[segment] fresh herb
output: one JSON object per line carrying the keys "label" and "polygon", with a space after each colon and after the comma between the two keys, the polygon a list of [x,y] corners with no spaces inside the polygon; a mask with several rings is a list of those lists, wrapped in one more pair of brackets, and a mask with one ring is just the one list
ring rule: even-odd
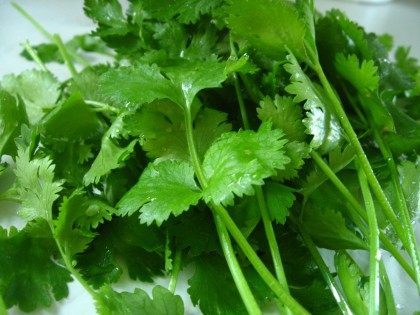
{"label": "fresh herb", "polygon": [[[12,156],[14,163],[0,165],[0,199],[19,204],[17,213],[27,224],[20,230],[4,225],[0,229],[0,313],[16,305],[27,313],[67,297],[69,281],[77,280],[94,299],[98,314],[184,314],[183,299],[176,294],[179,274],[192,267],[188,291],[192,302],[205,314],[261,314],[269,304],[283,314],[397,314],[393,293],[381,255],[388,250],[420,290],[420,256],[412,222],[419,214],[420,179],[419,64],[403,46],[396,49],[395,62],[390,61],[391,38],[368,33],[336,9],[321,15],[315,12],[314,1],[212,0],[165,1],[131,0],[125,12],[118,0],[84,0],[84,12],[98,26],[89,34],[81,34],[64,43],[58,35],[49,33],[20,6],[13,4],[49,41],[36,47],[25,41],[22,56],[35,62],[38,69],[4,76],[0,82],[0,154]],[[112,286],[125,274],[139,282],[134,292],[117,292]],[[67,65],[70,79],[60,83],[48,68],[51,61]],[[141,282],[151,282],[162,274],[171,279],[167,289],[156,284],[150,296],[141,288]],[[367,274],[350,255],[353,248],[364,251],[370,256]],[[318,248],[330,249],[335,255],[335,269],[329,269]],[[113,63],[91,64],[85,57],[86,52],[107,56]],[[5,179],[14,170],[13,183]]]}

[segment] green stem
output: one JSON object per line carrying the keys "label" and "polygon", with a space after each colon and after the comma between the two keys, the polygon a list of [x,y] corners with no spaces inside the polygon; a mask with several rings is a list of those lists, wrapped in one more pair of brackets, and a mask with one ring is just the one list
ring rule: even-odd
{"label": "green stem", "polygon": [[284,287],[287,292],[289,292],[288,286],[283,266],[278,245],[272,224],[267,206],[265,200],[262,189],[261,187],[256,187],[255,190],[258,203],[260,210],[263,223],[265,230],[266,235],[271,253],[273,261],[275,271],[277,278],[282,286]]}
{"label": "green stem", "polygon": [[359,167],[358,172],[359,181],[365,203],[365,207],[367,212],[370,235],[369,236],[370,253],[369,266],[369,315],[379,314],[379,287],[379,262],[381,259],[381,254],[379,248],[379,233],[375,209],[373,200],[365,174]]}
{"label": "green stem", "polygon": [[92,106],[96,107],[98,110],[103,111],[108,111],[113,112],[117,114],[121,113],[120,112],[118,109],[105,103],[92,100],[84,100],[85,103]]}
{"label": "green stem", "polygon": [[353,314],[346,300],[344,295],[341,290],[337,285],[328,267],[325,263],[316,246],[311,238],[302,225],[298,223],[296,219],[291,216],[292,221],[297,225],[300,234],[305,244],[310,252],[316,263],[323,277],[334,297],[340,309],[343,314]]}
{"label": "green stem", "polygon": [[181,269],[182,255],[182,251],[178,249],[177,248],[175,255],[174,262],[171,274],[170,281],[167,289],[173,293],[175,293],[175,291],[179,275]]}
{"label": "green stem", "polygon": [[380,281],[382,289],[384,293],[385,298],[386,302],[388,315],[397,315],[397,310],[392,289],[387,273],[385,266],[382,260],[381,260],[379,264],[380,274]]}
{"label": "green stem", "polygon": [[[227,262],[229,268],[240,295],[242,299],[249,314],[256,315],[260,315],[261,311],[258,304],[254,298],[253,299],[253,294],[249,287],[248,283],[247,283],[235,254],[231,241],[229,234],[219,216],[215,214],[214,217],[216,227],[219,237],[223,252]],[[252,297],[251,299],[248,297]]]}
{"label": "green stem", "polygon": [[75,269],[70,258],[66,254],[60,243],[56,237],[54,235],[54,228],[53,224],[51,220],[47,220],[52,234],[55,242],[62,258],[67,270],[73,275],[73,276],[95,300],[96,296],[97,298],[97,293],[87,282],[81,275],[78,270]]}
{"label": "green stem", "polygon": [[[237,259],[231,242],[230,237],[223,222],[218,215],[214,212],[214,219],[225,258],[235,283],[246,308],[250,314],[261,314],[259,307],[247,282]],[[191,113],[186,109],[184,114],[185,118],[185,123],[187,140],[190,156],[198,181],[204,190],[207,186],[207,181],[203,172],[197,153],[194,140]]]}
{"label": "green stem", "polygon": [[[326,175],[334,185],[350,204],[349,210],[356,213],[352,213],[352,217],[361,216],[366,222],[368,221],[366,213],[364,209],[354,197],[344,184],[341,181],[322,158],[319,154],[312,150],[311,156],[316,163],[320,168]],[[388,238],[381,230],[380,233],[379,238],[385,249],[389,251],[399,263],[402,267],[413,280],[415,280],[415,275],[413,270],[398,250]],[[368,231],[365,229],[364,224],[359,223],[358,226],[364,235],[368,238]]]}
{"label": "green stem", "polygon": [[[264,227],[265,232],[270,250],[276,275],[280,283],[286,290],[289,293],[288,285],[281,258],[279,247],[277,241],[272,224],[262,188],[258,186],[255,188],[258,205],[261,215]],[[237,97],[244,129],[250,129],[250,125],[245,106],[238,79],[235,72],[233,74],[233,78]],[[232,40],[231,41],[231,53],[236,57],[236,52]],[[283,308],[282,305],[279,305],[281,312]],[[288,311],[286,308],[285,312],[288,313]]]}
{"label": "green stem", "polygon": [[420,256],[416,239],[413,228],[410,222],[410,217],[409,210],[407,206],[407,202],[400,182],[397,167],[389,146],[384,142],[380,134],[375,129],[374,136],[377,143],[390,171],[393,188],[397,196],[396,200],[399,212],[401,216],[405,230],[406,230],[409,241],[408,243],[409,245],[408,251],[412,259],[414,269],[416,278],[417,288],[420,293]]}
{"label": "green stem", "polygon": [[403,243],[405,248],[408,249],[412,246],[409,241],[407,235],[394,212],[375,175],[367,157],[347,116],[338,98],[325,75],[320,64],[317,64],[314,68],[320,80],[322,85],[330,100],[343,128],[346,133],[349,140],[354,149],[360,164],[367,177],[369,183],[374,194],[382,208],[385,215],[394,228],[398,236]]}
{"label": "green stem", "polygon": [[44,72],[52,73],[49,70],[41,60],[36,52],[31,46],[28,40],[25,40],[23,44],[24,49],[26,50],[31,57],[38,65]]}
{"label": "green stem", "polygon": [[[224,225],[233,237],[249,261],[263,280],[273,291],[277,296],[281,302],[285,304],[288,308],[296,314],[309,314],[279,283],[260,259],[230,216],[225,208],[221,204],[210,203],[209,206],[220,218]],[[198,181],[204,190],[207,186],[207,180],[203,172],[195,147],[192,124],[192,119],[188,110],[185,110],[185,123],[187,140],[190,156]],[[250,295],[243,303],[248,304],[250,299],[254,299],[253,295]],[[232,259],[232,257],[226,257],[226,259]]]}
{"label": "green stem", "polygon": [[63,59],[64,59],[65,63],[69,70],[73,78],[77,77],[77,71],[73,64],[73,63],[67,50],[64,44],[61,39],[61,38],[58,34],[54,34],[52,37],[53,42],[57,45],[58,48]]}
{"label": "green stem", "polygon": [[[50,33],[38,22],[27,12],[20,6],[17,3],[13,2],[12,5],[15,9],[31,23],[36,29],[39,32],[47,39],[54,44],[55,42],[52,34]],[[69,52],[70,55],[81,64],[86,67],[87,66],[89,66],[89,64],[85,59],[73,52]]]}

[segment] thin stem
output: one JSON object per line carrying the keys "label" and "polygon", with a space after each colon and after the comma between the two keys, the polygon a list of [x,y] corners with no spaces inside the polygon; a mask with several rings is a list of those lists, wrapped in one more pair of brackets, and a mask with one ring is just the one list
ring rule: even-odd
{"label": "thin stem", "polygon": [[175,255],[174,262],[171,274],[170,281],[167,289],[173,293],[175,293],[175,291],[179,275],[181,269],[182,255],[182,251],[178,249],[177,249],[175,253]]}
{"label": "thin stem", "polygon": [[[50,33],[38,22],[27,12],[20,6],[17,3],[13,2],[12,5],[15,9],[31,23],[44,37],[50,41],[50,42],[55,43],[54,39],[52,34]],[[89,63],[83,58],[76,53],[74,52],[69,52],[69,56],[70,55],[81,64],[86,67],[87,66],[89,66]]]}
{"label": "thin stem", "polygon": [[256,85],[252,83],[246,74],[239,74],[239,76],[245,87],[245,90],[246,88],[248,94],[251,98],[254,103],[258,104],[264,96],[263,94]]}
{"label": "thin stem", "polygon": [[380,134],[375,130],[374,132],[374,136],[377,143],[390,171],[393,188],[397,196],[396,200],[399,212],[401,216],[403,223],[404,227],[406,230],[409,241],[409,246],[408,250],[410,255],[412,259],[414,271],[415,271],[417,288],[420,293],[420,256],[416,239],[413,228],[410,222],[410,217],[409,210],[407,206],[407,202],[400,182],[397,167],[389,146],[384,142]]}
{"label": "thin stem", "polygon": [[223,252],[227,262],[229,268],[235,283],[241,297],[249,314],[255,315],[262,314],[258,304],[253,296],[253,294],[244,276],[234,251],[229,234],[219,216],[215,214],[214,217],[216,227],[219,237]]}
{"label": "thin stem", "polygon": [[51,73],[49,70],[41,60],[36,52],[31,46],[28,40],[25,40],[23,44],[24,49],[26,50],[31,57],[38,65],[42,70],[46,72]]}
{"label": "thin stem", "polygon": [[367,177],[369,183],[374,194],[382,208],[385,215],[394,228],[398,236],[403,243],[405,248],[408,249],[412,246],[409,241],[407,235],[394,212],[375,175],[354,130],[337,96],[333,90],[320,65],[318,63],[314,68],[320,80],[322,85],[330,100],[343,128],[347,135],[350,142],[354,149],[360,164]]}
{"label": "thin stem", "polygon": [[12,1],[12,6],[30,22],[42,35],[48,39],[53,42],[53,36],[38,22],[28,13],[20,6],[17,3],[13,2]]}
{"label": "thin stem", "polygon": [[116,108],[105,103],[92,100],[84,100],[85,103],[92,106],[97,107],[98,110],[105,111],[110,111],[115,113],[118,114],[121,112]]}
{"label": "thin stem", "polygon": [[302,225],[298,223],[296,219],[292,217],[290,217],[297,226],[304,242],[310,252],[316,263],[323,277],[334,297],[340,309],[343,314],[353,314],[346,300],[344,295],[341,290],[337,285],[328,267],[325,263],[316,246],[311,238]]}
{"label": "thin stem", "polygon": [[[214,218],[218,234],[224,254],[227,263],[235,283],[246,308],[250,314],[261,314],[259,307],[247,282],[237,259],[231,242],[230,237],[223,222],[218,215],[214,212]],[[187,109],[184,114],[185,118],[186,133],[188,146],[191,160],[198,180],[203,189],[207,187],[207,181],[202,169],[197,153],[194,140],[192,124],[192,118],[190,113]]]}
{"label": "thin stem", "polygon": [[265,200],[262,189],[261,187],[256,187],[255,190],[258,203],[260,210],[263,223],[270,250],[272,257],[275,271],[277,278],[282,286],[284,287],[287,292],[289,292],[288,286],[283,266],[278,245],[272,224],[267,206]]}
{"label": "thin stem", "polygon": [[283,304],[287,307],[295,314],[309,314],[280,284],[260,259],[252,247],[247,241],[240,230],[230,216],[227,211],[222,205],[211,203],[211,208],[219,215],[226,227],[254,268],[261,277],[262,279],[272,290]]}
{"label": "thin stem", "polygon": [[379,314],[379,266],[379,262],[381,259],[381,254],[379,248],[379,233],[375,209],[373,200],[365,174],[362,169],[358,169],[358,173],[359,181],[365,203],[365,207],[367,212],[370,235],[369,236],[369,242],[370,248],[369,252],[370,256],[369,263],[369,315]]}
{"label": "thin stem", "polygon": [[[255,188],[258,205],[261,215],[264,227],[265,232],[270,250],[276,275],[276,276],[280,283],[286,290],[289,293],[288,285],[281,258],[279,247],[277,241],[272,224],[262,188],[258,186]],[[242,94],[239,83],[236,73],[232,73],[237,97],[244,129],[250,129],[250,125]],[[231,54],[236,57],[236,53],[234,45],[232,39],[230,42],[231,50]],[[282,305],[279,305],[280,311],[284,311],[288,314],[289,310],[283,310]]]}
{"label": "thin stem", "polygon": [[[218,215],[229,232],[233,237],[245,255],[266,284],[267,284],[282,302],[295,314],[309,314],[280,284],[267,268],[255,252],[226,210],[222,205],[213,203],[208,204],[217,216]],[[202,169],[195,147],[192,129],[192,119],[188,109],[185,112],[185,123],[187,140],[190,156],[198,181],[204,190],[207,186],[207,181]],[[248,299],[255,299],[252,295],[243,303],[249,303]],[[226,259],[230,259],[233,257],[226,257]]]}
{"label": "thin stem", "polygon": [[52,38],[53,41],[57,46],[63,59],[69,70],[73,78],[75,78],[77,75],[77,71],[73,64],[73,63],[67,50],[64,44],[61,39],[61,38],[58,34],[54,34]]}
{"label": "thin stem", "polygon": [[90,295],[94,298],[97,296],[97,292],[93,289],[81,275],[74,267],[71,261],[71,260],[66,254],[60,243],[56,237],[54,235],[54,228],[52,223],[51,220],[47,220],[52,234],[55,242],[62,258],[67,270],[72,274],[75,279],[79,282]]}
{"label": "thin stem", "polygon": [[[366,223],[368,221],[367,216],[365,210],[359,203],[347,188],[336,175],[328,165],[322,158],[319,154],[312,150],[311,156],[316,163],[320,168],[327,176],[334,185],[350,204],[349,210],[352,212],[352,217],[356,217],[359,216],[363,218]],[[415,280],[415,275],[413,270],[398,250],[388,238],[381,230],[380,233],[380,240],[386,250],[388,250],[400,264],[402,267],[413,280]],[[368,232],[364,225],[357,222],[355,222],[361,230],[364,235],[368,238]]]}
{"label": "thin stem", "polygon": [[397,310],[392,289],[387,273],[385,266],[383,261],[382,260],[379,262],[380,276],[380,281],[382,289],[384,293],[385,298],[386,302],[387,310],[388,315],[397,315]]}

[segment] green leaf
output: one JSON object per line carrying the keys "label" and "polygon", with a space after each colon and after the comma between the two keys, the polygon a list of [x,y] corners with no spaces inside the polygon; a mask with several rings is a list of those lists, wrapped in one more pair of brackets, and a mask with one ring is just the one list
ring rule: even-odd
{"label": "green leaf", "polygon": [[203,255],[195,260],[195,271],[191,279],[188,280],[189,287],[188,292],[194,305],[199,305],[201,311],[204,315],[245,314],[247,313],[225,261],[214,253],[213,255]]}
{"label": "green leaf", "polygon": [[279,224],[285,225],[286,219],[289,215],[289,208],[293,205],[296,198],[293,193],[291,189],[287,187],[277,183],[272,182],[264,185],[264,192],[266,200],[267,205],[271,219]]}
{"label": "green leaf", "polygon": [[38,218],[42,218],[48,221],[52,219],[52,206],[55,200],[59,197],[58,193],[62,190],[62,181],[54,181],[54,166],[48,157],[40,158],[30,159],[29,154],[29,148],[24,149],[19,146],[16,161],[16,171],[15,169],[17,190],[21,203],[21,207],[18,213],[26,220],[30,221]]}
{"label": "green leaf", "polygon": [[[124,118],[124,127],[130,135],[140,137],[140,144],[150,158],[172,159],[176,159],[189,161],[190,158],[187,143],[184,119],[184,115],[180,107],[166,100],[156,101],[142,107],[139,112]],[[231,130],[231,125],[225,121],[228,119],[226,114],[209,108],[204,108],[195,116],[193,133],[195,139],[196,147],[199,157],[201,158],[214,141],[223,133]]]}
{"label": "green leaf", "polygon": [[306,143],[302,142],[293,141],[286,144],[285,147],[285,153],[287,157],[289,157],[290,161],[285,167],[285,168],[278,171],[274,179],[279,180],[287,180],[298,177],[298,172],[303,166],[305,162],[304,160],[309,157],[310,147]]}
{"label": "green leaf", "polygon": [[291,97],[276,95],[273,101],[268,95],[260,102],[260,106],[257,110],[258,116],[261,121],[271,121],[274,127],[282,130],[285,134],[286,138],[292,141],[304,141],[306,137],[305,131],[305,127],[302,123],[302,110],[299,105],[295,103]]}
{"label": "green leaf", "polygon": [[80,190],[77,190],[72,193],[70,197],[65,197],[59,209],[59,214],[55,222],[54,237],[58,239],[65,252],[69,257],[73,257],[74,255],[84,251],[96,234],[90,229],[96,227],[105,220],[110,220],[114,211],[114,209],[97,199],[87,197],[84,192]]}
{"label": "green leaf", "polygon": [[125,114],[122,114],[116,118],[108,130],[104,135],[102,139],[101,148],[98,154],[92,164],[88,172],[84,176],[83,181],[86,186],[93,183],[98,183],[101,177],[108,174],[112,170],[120,167],[123,163],[132,153],[137,140],[133,140],[126,147],[121,147],[114,143],[115,142],[111,139],[120,137],[125,131],[122,126],[123,124],[123,119]]}
{"label": "green leaf", "polygon": [[145,11],[150,14],[151,17],[162,20],[170,20],[175,17],[179,22],[187,24],[196,23],[200,16],[206,14],[210,14],[214,8],[216,8],[222,4],[222,0],[162,0],[158,2],[151,0],[143,0],[142,5]]}
{"label": "green leaf", "polygon": [[364,60],[360,63],[356,55],[352,54],[347,56],[341,53],[336,56],[335,62],[335,66],[339,74],[353,85],[359,92],[363,94],[367,91],[373,91],[377,89],[379,82],[378,69],[372,60]]}
{"label": "green leaf", "polygon": [[214,59],[207,59],[209,60],[195,61],[182,61],[177,65],[173,67],[169,67],[165,69],[165,73],[170,79],[183,98],[183,102],[180,102],[174,99],[173,100],[180,105],[189,109],[192,105],[194,98],[198,92],[204,89],[220,87],[221,83],[226,80],[227,76],[225,70],[226,64],[223,62],[219,62]]}
{"label": "green leaf", "polygon": [[229,13],[228,24],[234,34],[249,41],[250,44],[269,56],[279,59],[283,53],[285,53],[287,48],[291,50],[298,58],[307,59],[304,42],[306,31],[305,25],[294,5],[288,1],[280,0],[269,1],[259,0],[242,1],[238,0],[233,0],[228,10]]}
{"label": "green leaf", "polygon": [[82,253],[76,256],[77,262],[77,267],[90,284],[95,288],[99,288],[106,284],[110,284],[118,281],[123,273],[127,272],[130,279],[146,282],[153,282],[153,278],[159,276],[163,275],[164,266],[162,253],[165,241],[163,233],[155,226],[147,226],[144,224],[140,224],[137,217],[132,216],[130,217],[114,217],[111,222],[106,222],[97,229],[99,235],[90,243],[88,248]]}
{"label": "green leaf", "polygon": [[26,114],[21,102],[17,99],[4,90],[0,89],[0,156],[7,154],[14,155],[16,151],[14,140],[20,133],[20,128],[23,123],[27,123],[27,119]]}
{"label": "green leaf", "polygon": [[367,249],[367,245],[356,233],[353,229],[349,227],[339,209],[345,209],[345,204],[339,199],[337,199],[335,189],[329,184],[325,184],[317,190],[314,194],[313,193],[305,205],[302,216],[303,224],[306,230],[311,236],[317,245],[324,248],[333,249]]}
{"label": "green leaf", "polygon": [[160,225],[169,218],[171,214],[177,216],[189,209],[190,205],[195,205],[201,198],[202,194],[194,179],[194,171],[191,165],[187,162],[166,160],[159,163],[150,163],[143,172],[137,184],[131,188],[129,192],[120,200],[117,206],[119,215],[124,215],[131,214],[140,209],[140,219],[142,223],[150,224],[155,221],[157,225]]}
{"label": "green leaf", "polygon": [[304,73],[295,57],[291,53],[287,57],[288,62],[284,67],[287,72],[291,74],[291,83],[285,89],[287,92],[295,96],[293,100],[298,103],[304,101],[304,109],[308,111],[306,114],[307,118],[302,121],[308,130],[306,132],[314,136],[310,144],[312,148],[320,150],[322,152],[327,152],[338,146],[342,138],[341,128],[333,112],[330,107],[326,98],[313,82]]}
{"label": "green leaf", "polygon": [[73,94],[54,109],[47,117],[43,127],[48,138],[52,138],[70,140],[77,140],[86,139],[96,135],[101,131],[102,125],[98,117],[88,105],[83,100],[79,94]]}
{"label": "green leaf", "polygon": [[265,178],[275,175],[278,169],[283,169],[290,160],[284,153],[284,146],[288,140],[282,140],[283,134],[279,129],[271,130],[271,123],[263,123],[257,132],[248,130],[244,131],[224,133],[209,149],[206,153],[204,158],[203,165],[204,174],[208,180],[208,185],[204,192],[204,197],[207,201],[214,200],[212,202],[232,205],[234,200],[234,195],[241,197],[244,195],[250,195],[254,194],[253,185],[262,185]]}
{"label": "green leaf", "polygon": [[170,81],[163,76],[157,66],[138,65],[129,67],[121,67],[109,70],[100,77],[98,89],[98,95],[118,107],[132,107],[146,103],[149,103],[155,100],[168,98],[178,104],[183,105],[182,93],[176,89]]}
{"label": "green leaf", "polygon": [[148,315],[184,315],[184,308],[182,300],[178,295],[175,295],[166,289],[160,286],[154,286],[151,299],[146,292],[140,289],[136,288],[133,293],[127,292],[116,292],[109,286],[104,286],[99,291],[95,299],[96,309],[100,315],[111,315],[115,314],[124,315],[133,315],[137,314]]}
{"label": "green leaf", "polygon": [[19,231],[12,227],[8,232],[0,227],[0,294],[3,298],[7,308],[17,305],[22,311],[29,312],[41,307],[48,307],[52,305],[55,300],[60,300],[66,297],[69,293],[67,285],[72,279],[68,271],[59,264],[55,260],[59,255],[56,245],[52,237],[48,226],[46,222],[42,220],[34,224],[26,226],[23,230]]}
{"label": "green leaf", "polygon": [[127,33],[127,28],[128,26],[120,4],[118,0],[84,0],[84,8],[85,14],[98,24],[100,28],[96,31],[102,35],[121,35]]}
{"label": "green leaf", "polygon": [[49,73],[36,70],[27,70],[16,76],[12,74],[4,76],[1,82],[2,87],[11,94],[20,96],[24,102],[29,121],[31,124],[35,124],[45,115],[45,111],[54,107],[60,95],[59,86],[60,88],[58,81]]}

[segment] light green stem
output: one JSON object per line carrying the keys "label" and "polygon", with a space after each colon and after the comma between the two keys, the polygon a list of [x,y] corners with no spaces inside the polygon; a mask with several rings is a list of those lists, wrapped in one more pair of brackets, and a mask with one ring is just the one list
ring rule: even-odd
{"label": "light green stem", "polygon": [[175,291],[181,268],[182,256],[182,251],[178,249],[175,253],[174,262],[171,274],[170,281],[167,289],[173,293],[175,293]]}
{"label": "light green stem", "polygon": [[24,49],[26,50],[31,57],[38,65],[44,72],[52,73],[49,70],[41,60],[38,55],[31,46],[28,40],[25,40],[23,44]]}
{"label": "light green stem", "polygon": [[[345,198],[350,204],[349,211],[357,211],[351,216],[355,217],[360,216],[367,222],[367,217],[365,209],[358,202],[347,188],[336,175],[318,153],[312,150],[311,156],[316,163],[320,168],[326,175],[338,190]],[[382,231],[380,231],[380,240],[386,250],[388,250],[400,264],[410,277],[415,281],[415,275],[413,270],[399,251]],[[358,226],[364,235],[368,237],[369,233],[363,224],[358,224]]]}
{"label": "light green stem", "polygon": [[341,290],[337,285],[328,267],[325,263],[316,246],[311,238],[302,225],[298,223],[294,217],[291,218],[297,226],[304,242],[310,252],[316,263],[323,277],[334,297],[340,309],[343,314],[351,315],[353,314],[346,300],[344,295]]}
{"label": "light green stem", "polygon": [[342,106],[340,101],[331,86],[322,69],[321,65],[317,64],[314,68],[320,80],[322,85],[330,100],[343,128],[346,133],[349,140],[354,149],[360,165],[365,173],[370,186],[374,194],[382,208],[385,215],[394,228],[398,236],[403,243],[405,248],[408,249],[412,246],[409,241],[407,235],[394,212],[377,179],[368,160],[353,128]]}
{"label": "light green stem", "polygon": [[[276,295],[280,301],[296,314],[309,314],[280,284],[267,268],[255,252],[226,210],[222,205],[210,202],[209,207],[219,216],[224,225],[235,240],[249,261],[253,266],[262,279]],[[192,119],[190,113],[186,109],[185,114],[185,123],[187,140],[190,156],[198,181],[204,190],[207,186],[207,180],[203,172],[195,147],[192,124]],[[250,303],[249,300],[255,298],[251,294],[248,299],[244,300],[245,304]],[[230,259],[235,257],[225,257]]]}
{"label": "light green stem", "polygon": [[380,274],[380,281],[382,289],[384,293],[385,298],[386,302],[388,315],[397,315],[397,310],[392,289],[387,273],[385,266],[383,261],[381,260],[379,264]]}
{"label": "light green stem", "polygon": [[380,134],[376,131],[374,131],[374,135],[375,139],[378,144],[382,154],[385,160],[390,171],[393,188],[397,196],[396,200],[399,212],[401,216],[405,230],[406,230],[409,241],[408,243],[409,245],[408,251],[412,259],[414,271],[415,271],[416,280],[418,292],[420,292],[420,257],[419,250],[413,228],[410,221],[410,217],[409,210],[407,206],[407,202],[400,182],[397,167],[389,146],[384,142]]}
{"label": "light green stem", "polygon": [[369,264],[369,315],[374,315],[379,314],[380,305],[379,296],[379,262],[381,259],[381,254],[379,248],[379,233],[375,209],[373,200],[365,174],[362,169],[358,169],[358,173],[359,181],[365,203],[365,207],[367,212],[370,235],[369,236],[370,255]]}
{"label": "light green stem", "polygon": [[73,78],[77,77],[77,71],[64,44],[61,39],[61,38],[58,34],[54,34],[52,37],[53,42],[56,44],[59,50],[61,55],[65,62],[65,63],[69,70]]}
{"label": "light green stem", "polygon": [[[246,308],[250,314],[260,314],[261,312],[259,307],[248,284],[237,259],[232,245],[230,239],[230,237],[223,222],[215,212],[214,214],[214,218],[219,237],[225,258],[235,283]],[[198,180],[204,190],[207,186],[207,181],[203,172],[197,153],[194,140],[191,113],[187,110],[184,111],[187,142],[191,160]]]}

